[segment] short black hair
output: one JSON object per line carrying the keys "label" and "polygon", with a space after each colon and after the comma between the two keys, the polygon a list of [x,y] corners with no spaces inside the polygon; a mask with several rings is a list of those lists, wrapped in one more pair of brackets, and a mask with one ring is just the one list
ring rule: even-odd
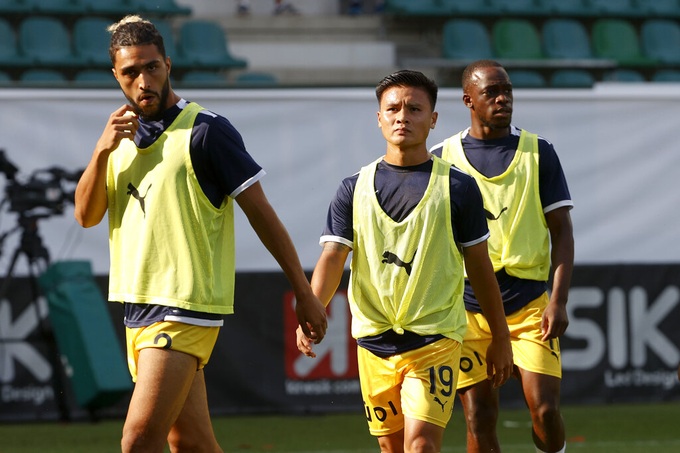
{"label": "short black hair", "polygon": [[494,60],[488,59],[484,59],[475,61],[469,64],[464,70],[461,77],[461,84],[464,91],[472,81],[473,75],[476,71],[480,69],[493,67],[505,69],[500,63]]}
{"label": "short black hair", "polygon": [[137,15],[128,15],[119,21],[109,26],[107,29],[111,34],[109,53],[112,65],[115,65],[115,57],[116,53],[121,47],[145,45],[151,44],[155,45],[164,59],[166,58],[166,54],[162,35],[150,21],[144,19]]}
{"label": "short black hair", "polygon": [[381,102],[383,94],[387,89],[395,86],[421,88],[426,91],[430,100],[433,111],[437,100],[438,87],[435,81],[429,78],[419,71],[407,70],[400,70],[389,75],[382,79],[376,87],[376,95],[379,103]]}

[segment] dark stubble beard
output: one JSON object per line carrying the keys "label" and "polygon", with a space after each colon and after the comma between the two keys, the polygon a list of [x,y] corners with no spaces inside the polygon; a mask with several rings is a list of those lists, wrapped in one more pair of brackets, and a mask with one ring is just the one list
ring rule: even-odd
{"label": "dark stubble beard", "polygon": [[481,120],[482,125],[492,130],[500,130],[509,128],[512,123],[512,116],[509,116],[507,120],[492,119],[488,121]]}
{"label": "dark stubble beard", "polygon": [[159,97],[159,102],[153,111],[144,111],[140,105],[136,101],[125,95],[126,98],[132,107],[137,116],[146,121],[156,121],[161,119],[164,112],[165,111],[170,89],[169,78],[167,78],[162,88],[160,93],[149,90],[144,92],[154,94]]}

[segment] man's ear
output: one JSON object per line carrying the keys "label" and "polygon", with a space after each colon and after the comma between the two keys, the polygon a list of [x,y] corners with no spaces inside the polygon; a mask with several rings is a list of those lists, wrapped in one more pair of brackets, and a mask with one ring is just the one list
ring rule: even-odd
{"label": "man's ear", "polygon": [[463,102],[468,108],[472,108],[472,103],[471,98],[468,94],[464,93],[462,97]]}

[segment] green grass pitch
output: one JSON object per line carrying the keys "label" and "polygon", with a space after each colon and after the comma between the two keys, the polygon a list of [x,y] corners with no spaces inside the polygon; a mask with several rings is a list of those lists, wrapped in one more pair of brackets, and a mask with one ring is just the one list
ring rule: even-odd
{"label": "green grass pitch", "polygon": [[[362,413],[346,414],[295,416],[237,416],[213,417],[214,429],[224,452],[333,453],[373,453],[377,451],[377,442],[369,435]],[[568,443],[567,451],[585,453],[608,453],[622,451],[629,453],[680,452],[680,401],[660,404],[628,404],[585,406],[563,406]],[[106,420],[93,423],[74,423],[0,424],[0,453],[119,453],[119,442],[122,420]],[[532,452],[528,411],[521,409],[503,409],[500,415],[498,433],[504,453]],[[464,453],[465,429],[461,409],[457,406],[445,436],[443,453]]]}

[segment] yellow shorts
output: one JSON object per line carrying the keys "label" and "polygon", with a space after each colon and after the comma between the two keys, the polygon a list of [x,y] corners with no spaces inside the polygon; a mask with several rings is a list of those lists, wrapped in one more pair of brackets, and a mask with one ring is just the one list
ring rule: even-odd
{"label": "yellow shorts", "polygon": [[[549,301],[548,295],[545,293],[521,309],[507,316],[506,319],[509,327],[515,365],[522,369],[532,372],[561,378],[562,374],[561,363],[561,357],[558,339],[552,339],[546,342],[542,341],[541,322],[542,316]],[[487,379],[485,355],[491,340],[491,332],[483,314],[466,312],[468,325],[463,344],[460,366],[460,376],[458,382],[458,390]]]}
{"label": "yellow shorts", "polygon": [[140,349],[149,348],[162,348],[185,353],[196,357],[198,362],[198,369],[202,369],[207,364],[217,339],[220,327],[197,326],[183,323],[162,321],[145,327],[133,328],[126,328],[127,357],[128,365],[133,381],[136,382],[137,376],[137,367]]}
{"label": "yellow shorts", "polygon": [[387,358],[381,358],[362,348],[358,347],[358,364],[362,395],[370,433],[375,436],[382,436],[396,433],[404,428],[404,417],[424,421],[445,428],[451,416],[455,399],[455,393],[461,349],[460,343],[452,339],[444,338],[420,348]]}

